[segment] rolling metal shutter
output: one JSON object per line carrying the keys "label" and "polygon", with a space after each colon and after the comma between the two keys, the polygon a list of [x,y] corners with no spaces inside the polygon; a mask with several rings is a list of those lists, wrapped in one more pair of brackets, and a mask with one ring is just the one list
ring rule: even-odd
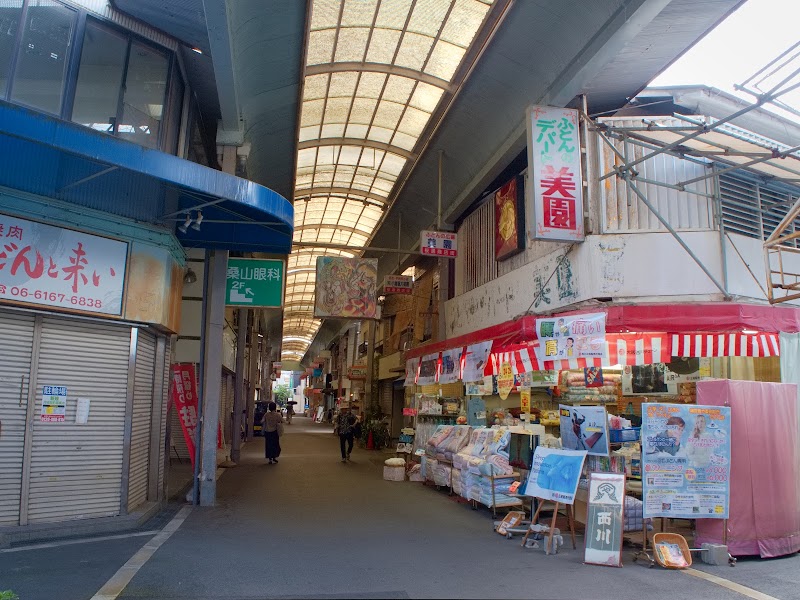
{"label": "rolling metal shutter", "polygon": [[[43,322],[38,371],[32,446],[28,522],[36,523],[118,515],[120,511],[120,502],[131,330],[128,326],[102,324],[88,321],[46,317]],[[41,390],[44,385],[67,386],[66,422],[61,423],[41,423]],[[75,425],[76,403],[79,397],[89,398],[91,404],[87,425]]]}
{"label": "rolling metal shutter", "polygon": [[170,398],[170,407],[169,411],[171,444],[170,451],[169,460],[189,461],[191,458],[185,440],[179,414]]}
{"label": "rolling metal shutter", "polygon": [[379,393],[381,411],[384,416],[392,416],[393,392],[393,380],[384,380],[380,382],[380,395]]}
{"label": "rolling metal shutter", "polygon": [[165,490],[165,454],[168,450],[166,446],[167,418],[169,404],[171,400],[171,345],[168,338],[166,343],[164,364],[161,367],[161,373],[164,379],[163,394],[160,407],[161,411],[161,426],[159,451],[158,474],[158,492],[159,498],[163,498]]}
{"label": "rolling metal shutter", "polygon": [[156,338],[148,332],[140,330],[138,336],[135,371],[132,422],[131,432],[128,499],[127,503],[128,511],[131,511],[147,500],[150,431],[155,369]]}
{"label": "rolling metal shutter", "polygon": [[29,379],[34,332],[34,316],[27,314],[0,310],[0,420],[2,427],[0,434],[0,525],[19,525],[19,517],[26,411],[30,378]]}

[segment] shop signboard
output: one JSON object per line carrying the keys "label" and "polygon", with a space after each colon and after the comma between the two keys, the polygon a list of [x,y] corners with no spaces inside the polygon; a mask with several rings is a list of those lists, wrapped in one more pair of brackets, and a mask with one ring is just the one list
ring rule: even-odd
{"label": "shop signboard", "polygon": [[400,275],[390,275],[385,277],[384,286],[384,293],[389,294],[413,294],[413,277]]}
{"label": "shop signboard", "polygon": [[540,362],[544,361],[565,360],[581,358],[606,358],[607,353],[605,325],[605,313],[588,313],[584,314],[540,319],[536,319],[536,330],[540,343],[535,346],[536,357]]}
{"label": "shop signboard", "polygon": [[420,239],[420,250],[421,254],[451,258],[457,257],[457,234],[450,232],[428,231],[422,231]]}
{"label": "shop signboard", "polygon": [[316,262],[316,274],[314,318],[373,319],[377,317],[377,281],[378,259],[349,258],[330,256],[319,256]]}
{"label": "shop signboard", "polygon": [[561,449],[554,449],[538,446],[535,450],[532,467],[525,488],[525,495],[545,500],[567,504],[573,504],[584,461],[587,455],[587,451],[580,451]]}
{"label": "shop signboard", "polygon": [[607,415],[605,406],[577,406],[559,405],[560,425],[560,431],[562,443],[562,447],[575,450],[586,450],[589,455],[604,456],[609,456],[609,440]]}
{"label": "shop signboard", "polygon": [[584,240],[583,189],[579,132],[579,118],[577,110],[543,106],[532,106],[527,110],[528,162],[530,169],[528,197],[533,199],[533,210],[529,211],[528,228],[531,236],[536,239],[559,241],[580,242]]}
{"label": "shop signboard", "polygon": [[463,381],[467,382],[482,381],[484,377],[484,371],[490,356],[493,343],[492,341],[486,341],[467,346],[466,352],[464,358],[464,365],[462,375]]}
{"label": "shop signboard", "polygon": [[500,369],[500,373],[497,378],[498,393],[502,400],[506,400],[514,386],[514,375],[512,367],[509,362],[502,362]]}
{"label": "shop signboard", "polygon": [[68,229],[0,214],[0,299],[23,304],[43,305],[84,312],[111,315],[121,315],[128,253],[128,243]]}
{"label": "shop signboard", "polygon": [[367,379],[367,365],[353,365],[348,368],[348,378],[351,380],[362,380],[362,381]]}
{"label": "shop signboard", "polygon": [[622,567],[621,554],[624,525],[623,515],[625,494],[625,475],[618,473],[603,473],[591,472],[589,479],[587,515],[586,520],[585,553],[585,563],[609,566]]}
{"label": "shop signboard", "polygon": [[198,406],[197,389],[194,364],[174,364],[172,370],[173,377],[172,394],[174,406],[180,421],[186,445],[193,465],[195,461],[195,439],[198,422],[197,408]]}
{"label": "shop signboard", "polygon": [[691,519],[702,518],[728,519],[730,487],[731,415],[730,407],[657,403],[644,403],[642,407],[641,441],[642,445],[642,476],[645,517],[658,517]]}
{"label": "shop signboard", "polygon": [[226,286],[226,305],[233,306],[279,308],[283,304],[284,274],[285,266],[283,260],[269,259],[257,259],[229,258],[227,263]]}
{"label": "shop signboard", "polygon": [[46,385],[42,387],[41,422],[64,422],[66,416],[67,390],[67,386],[58,386]]}

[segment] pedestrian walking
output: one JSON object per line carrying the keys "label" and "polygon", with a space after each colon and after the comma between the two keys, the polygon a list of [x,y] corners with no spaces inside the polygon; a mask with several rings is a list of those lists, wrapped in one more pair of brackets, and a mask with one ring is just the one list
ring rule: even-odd
{"label": "pedestrian walking", "polygon": [[268,410],[263,419],[263,434],[265,438],[265,458],[269,459],[269,464],[278,463],[278,458],[281,452],[280,441],[280,437],[283,433],[283,420],[281,414],[276,411],[277,406],[275,402],[268,403]]}
{"label": "pedestrian walking", "polygon": [[356,417],[351,412],[348,406],[341,406],[336,426],[340,441],[340,446],[342,462],[347,462],[353,449],[354,437],[354,427],[356,423]]}

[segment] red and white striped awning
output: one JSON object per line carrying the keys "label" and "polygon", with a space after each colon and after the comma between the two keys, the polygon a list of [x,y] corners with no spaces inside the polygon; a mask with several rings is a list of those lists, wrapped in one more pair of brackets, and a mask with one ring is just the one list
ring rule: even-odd
{"label": "red and white striped awning", "polygon": [[729,356],[748,357],[767,357],[780,355],[779,335],[775,333],[730,333],[728,334],[678,334],[672,335],[672,352],[673,356],[690,357],[725,357]]}

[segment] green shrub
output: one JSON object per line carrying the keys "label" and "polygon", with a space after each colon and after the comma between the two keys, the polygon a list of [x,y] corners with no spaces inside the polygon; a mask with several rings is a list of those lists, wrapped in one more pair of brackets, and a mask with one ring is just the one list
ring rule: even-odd
{"label": "green shrub", "polygon": [[0,591],[0,600],[19,600],[19,596],[17,594],[10,590],[5,590],[7,591]]}

